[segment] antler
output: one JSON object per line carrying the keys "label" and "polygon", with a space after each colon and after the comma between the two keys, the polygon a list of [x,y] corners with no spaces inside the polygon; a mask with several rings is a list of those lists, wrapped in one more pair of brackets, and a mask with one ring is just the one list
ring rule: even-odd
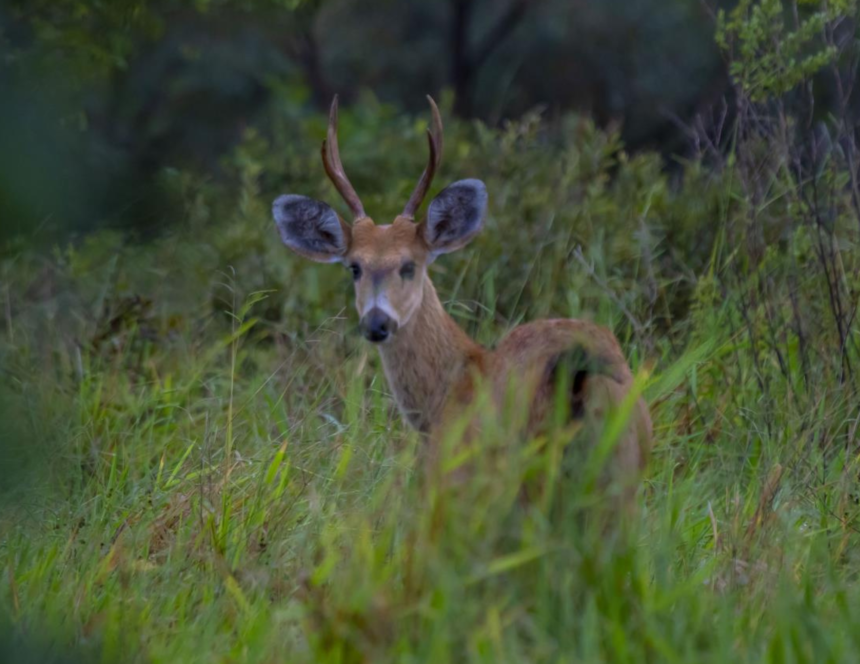
{"label": "antler", "polygon": [[338,111],[338,96],[335,95],[331,104],[327,136],[323,142],[321,151],[324,168],[329,178],[352,212],[356,221],[367,216],[359,197],[346,175],[340,158],[337,137]]}
{"label": "antler", "polygon": [[440,112],[434,100],[428,94],[427,98],[431,106],[432,118],[432,128],[428,128],[429,157],[428,164],[417,184],[401,215],[405,217],[414,218],[415,213],[421,205],[431,184],[437,168],[441,161],[443,144],[443,127]]}

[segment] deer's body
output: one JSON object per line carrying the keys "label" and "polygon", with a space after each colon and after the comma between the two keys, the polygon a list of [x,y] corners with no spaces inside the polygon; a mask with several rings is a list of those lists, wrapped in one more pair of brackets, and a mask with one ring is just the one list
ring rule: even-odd
{"label": "deer's body", "polygon": [[[630,388],[633,377],[614,335],[606,328],[587,321],[570,319],[546,319],[520,325],[505,336],[494,349],[487,349],[473,341],[445,310],[431,281],[426,279],[421,306],[411,321],[400,329],[392,342],[378,346],[384,372],[401,414],[409,425],[427,435],[431,445],[437,445],[445,425],[468,409],[482,385],[489,388],[497,407],[504,407],[506,391],[511,387],[530,400],[525,434],[535,433],[542,427],[553,403],[556,382],[553,370],[566,353],[579,353],[600,364],[600,373],[587,376],[580,385],[571,385],[577,392],[571,397],[582,402],[572,417],[596,421],[603,417],[607,408],[619,404]],[[626,472],[635,472],[642,468],[649,452],[651,435],[651,421],[644,401],[639,399],[627,431],[618,444],[616,458]]]}
{"label": "deer's body", "polygon": [[[488,388],[493,405],[503,409],[513,387],[526,406],[523,435],[539,431],[554,407],[560,372],[566,372],[568,418],[599,427],[608,410],[618,406],[631,389],[633,377],[617,341],[609,330],[587,321],[564,319],[543,320],[521,325],[509,333],[492,351],[475,343],[446,312],[427,273],[427,266],[439,255],[464,247],[483,225],[487,198],[483,183],[474,179],[456,182],[438,194],[430,204],[425,221],[416,224],[412,217],[423,199],[441,155],[441,121],[434,103],[434,132],[430,132],[431,160],[404,212],[391,225],[378,226],[367,217],[340,164],[336,138],[337,105],[334,101],[323,159],[326,171],[353,210],[356,222],[350,227],[326,204],[299,196],[283,196],[275,201],[273,210],[283,241],[300,255],[323,262],[340,262],[349,266],[356,284],[356,303],[365,337],[378,345],[386,377],[404,419],[435,445],[448,424],[469,408],[480,390]],[[616,449],[615,467],[626,478],[637,476],[647,457],[651,436],[651,421],[645,402],[639,399]]]}

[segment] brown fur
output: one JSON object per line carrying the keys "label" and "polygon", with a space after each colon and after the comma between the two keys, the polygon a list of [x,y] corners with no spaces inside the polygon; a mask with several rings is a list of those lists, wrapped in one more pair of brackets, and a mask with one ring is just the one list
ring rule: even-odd
{"label": "brown fur", "polygon": [[[619,405],[632,386],[633,377],[617,341],[609,330],[591,322],[567,319],[541,320],[522,325],[509,333],[494,350],[485,349],[473,341],[446,312],[426,271],[433,255],[425,237],[425,227],[405,217],[397,217],[390,226],[376,226],[370,218],[361,219],[352,227],[342,223],[348,248],[341,261],[347,265],[360,267],[360,277],[356,281],[356,305],[360,315],[382,298],[399,325],[396,333],[379,346],[384,371],[399,408],[407,423],[428,436],[431,446],[437,445],[448,424],[473,404],[479,384],[489,388],[493,403],[500,409],[513,382],[518,397],[530,400],[521,435],[539,433],[553,406],[556,385],[553,377],[566,353],[580,353],[588,368],[577,373],[571,397],[571,414],[597,431],[608,410]],[[616,449],[614,476],[629,479],[632,487],[648,456],[652,432],[651,419],[645,402],[640,399]],[[415,263],[415,276],[408,280],[399,275],[403,264]]]}
{"label": "brown fur", "polygon": [[[378,226],[368,217],[338,164],[325,163],[358,218],[353,226],[348,225],[325,204],[295,195],[280,196],[273,204],[273,214],[284,242],[299,254],[322,262],[341,262],[351,269],[355,278],[356,304],[366,337],[379,343],[384,371],[401,412],[408,423],[428,437],[431,458],[450,424],[469,412],[479,394],[488,396],[497,422],[502,422],[513,439],[542,433],[557,414],[557,405],[567,409],[560,414],[586,428],[586,439],[598,438],[608,413],[622,403],[633,385],[633,377],[617,341],[609,330],[584,320],[539,320],[514,329],[491,351],[475,343],[445,311],[426,271],[435,256],[463,247],[481,228],[487,200],[485,185],[477,180],[460,180],[441,191],[429,206],[426,220],[417,225],[406,212],[389,225]],[[633,496],[649,450],[653,427],[646,404],[640,397],[619,440],[609,471],[626,486],[624,496]],[[473,417],[466,424],[465,440],[473,440],[482,419]],[[418,187],[417,207],[434,168],[429,168]],[[330,123],[329,140],[334,144],[334,123]],[[556,392],[561,379],[568,393]],[[435,166],[436,153],[431,150],[431,166]],[[331,110],[336,122],[336,100]]]}
{"label": "brown fur", "polygon": [[[559,354],[572,348],[581,347],[588,355],[602,361],[601,373],[589,376],[585,384],[585,419],[598,422],[609,408],[619,405],[632,384],[633,378],[617,342],[608,329],[586,321],[561,319],[537,321],[520,326],[508,334],[493,351],[474,343],[445,311],[429,278],[424,281],[422,304],[410,322],[401,328],[390,343],[380,345],[380,352],[386,376],[401,412],[412,426],[429,435],[431,444],[437,444],[447,422],[467,408],[475,397],[476,378],[488,382],[496,402],[500,407],[512,379],[521,394],[533,394],[526,434],[537,432],[548,414],[554,394],[554,383],[544,380],[546,368]],[[634,475],[643,468],[649,451],[652,432],[650,415],[644,401],[639,399],[627,430],[618,445],[616,457],[623,475]]]}
{"label": "brown fur", "polygon": [[[367,302],[376,293],[384,293],[391,306],[400,316],[399,324],[405,324],[417,310],[421,302],[421,292],[420,285],[425,276],[429,252],[418,232],[419,227],[412,221],[399,216],[390,226],[375,226],[372,220],[366,218],[356,223],[352,230],[350,244],[345,263],[360,265],[364,276],[356,283],[356,305],[360,316],[363,312]],[[415,278],[409,282],[400,278],[399,271],[403,264],[410,261],[414,262],[417,268]]]}

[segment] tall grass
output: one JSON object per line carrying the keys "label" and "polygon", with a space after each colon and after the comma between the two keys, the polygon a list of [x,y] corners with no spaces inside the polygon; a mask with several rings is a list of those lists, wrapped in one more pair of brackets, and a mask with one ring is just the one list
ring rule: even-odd
{"label": "tall grass", "polygon": [[[230,163],[235,188],[219,190],[187,174],[175,181],[188,221],[170,235],[139,246],[106,232],[42,255],[19,247],[2,261],[4,460],[0,597],[16,637],[48,643],[42,661],[76,651],[97,661],[207,662],[558,661],[597,662],[853,662],[860,651],[858,503],[858,232],[851,142],[813,162],[804,151],[806,131],[780,131],[796,120],[796,105],[764,103],[739,85],[740,111],[728,138],[719,122],[696,127],[699,150],[673,185],[656,155],[627,156],[615,137],[574,116],[549,129],[536,114],[498,130],[449,121],[443,180],[480,175],[492,195],[485,233],[459,255],[440,260],[432,274],[450,312],[481,341],[490,345],[519,321],[547,315],[590,317],[617,330],[655,417],[655,448],[635,517],[623,528],[597,484],[560,470],[558,440],[511,441],[502,422],[488,422],[469,482],[454,484],[427,478],[421,441],[399,421],[373,351],[355,335],[349,281],[337,268],[305,264],[279,245],[267,207],[276,192],[298,191],[335,200],[316,161],[321,119],[273,118],[268,133],[251,133]],[[343,155],[377,221],[397,211],[424,159],[416,125],[369,101],[344,114]]]}

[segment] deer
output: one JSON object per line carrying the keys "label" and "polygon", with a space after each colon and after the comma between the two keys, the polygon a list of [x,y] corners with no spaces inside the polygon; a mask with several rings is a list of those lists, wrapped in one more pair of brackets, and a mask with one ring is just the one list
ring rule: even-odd
{"label": "deer", "polygon": [[[476,401],[480,385],[486,386],[500,409],[512,381],[526,401],[527,420],[523,434],[538,432],[552,409],[561,371],[567,391],[565,418],[571,422],[587,422],[599,427],[609,410],[618,407],[633,387],[633,376],[616,337],[609,329],[583,319],[545,319],[522,324],[508,333],[492,350],[476,343],[446,311],[427,270],[438,257],[462,249],[480,233],[487,214],[488,192],[481,179],[461,179],[442,189],[428,205],[423,220],[415,220],[441,162],[443,147],[443,129],[440,111],[430,95],[431,123],[427,130],[429,160],[402,212],[388,225],[377,225],[367,212],[345,172],[338,148],[338,98],[335,94],[330,108],[328,126],[321,150],[324,171],[352,213],[349,224],[327,203],[297,194],[280,195],[273,203],[273,217],[282,242],[293,252],[312,261],[341,264],[351,272],[361,335],[377,347],[387,381],[403,419],[433,445],[439,445],[448,425]],[[634,488],[647,459],[653,434],[649,409],[640,395],[616,445],[611,470]]]}

